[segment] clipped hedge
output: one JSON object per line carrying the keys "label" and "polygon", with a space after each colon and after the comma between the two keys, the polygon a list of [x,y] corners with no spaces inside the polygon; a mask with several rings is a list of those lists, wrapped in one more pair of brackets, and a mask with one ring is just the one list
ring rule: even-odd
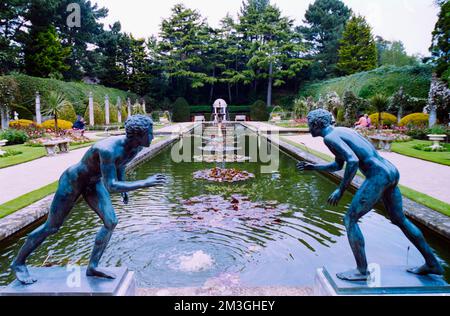
{"label": "clipped hedge", "polygon": [[73,106],[70,102],[67,102],[66,104],[61,110],[59,114],[59,118],[66,121],[75,122],[77,118],[77,116],[75,110]]}
{"label": "clipped hedge", "polygon": [[250,114],[251,120],[256,121],[267,121],[269,120],[270,114],[267,107],[265,102],[261,100],[257,100],[254,104],[251,105],[250,110]]}
{"label": "clipped hedge", "polygon": [[[57,121],[58,125],[58,129],[65,130],[71,129],[73,125],[73,123],[69,121],[61,120],[63,119],[58,119]],[[42,127],[46,129],[55,129],[55,122],[53,118],[42,123]]]}
{"label": "clipped hedge", "polygon": [[424,127],[428,125],[429,120],[429,116],[428,114],[420,113],[413,113],[402,118],[399,124],[399,126],[418,127]]}
{"label": "clipped hedge", "polygon": [[386,66],[370,71],[357,73],[349,76],[341,77],[319,82],[308,83],[301,87],[299,95],[305,97],[312,96],[317,100],[322,95],[335,91],[342,97],[347,90],[351,91],[359,97],[368,99],[377,94],[381,94],[390,96],[397,92],[402,86],[405,93],[411,96],[419,98],[427,98],[431,82],[432,72],[432,67],[428,65],[420,65],[418,66],[408,66],[402,67]]}
{"label": "clipped hedge", "polygon": [[[381,117],[383,124],[384,125],[391,126],[396,124],[397,122],[397,117],[389,113],[383,112],[381,113]],[[378,120],[379,118],[379,113],[374,113],[369,116],[369,117],[373,126],[378,126],[379,122]]]}
{"label": "clipped hedge", "polygon": [[186,122],[190,121],[190,108],[188,103],[184,98],[180,97],[178,98],[177,98],[173,105],[173,111],[172,118],[173,122]]}

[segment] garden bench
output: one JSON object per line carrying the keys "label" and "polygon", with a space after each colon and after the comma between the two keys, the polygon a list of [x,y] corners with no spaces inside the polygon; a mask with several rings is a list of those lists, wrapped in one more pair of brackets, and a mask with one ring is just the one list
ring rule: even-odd
{"label": "garden bench", "polygon": [[70,140],[64,139],[60,140],[57,140],[51,141],[44,143],[43,144],[47,152],[47,156],[52,156],[56,155],[58,148],[60,153],[67,153],[69,152],[69,148]]}
{"label": "garden bench", "polygon": [[161,117],[160,116],[159,121],[161,124],[166,124],[170,123],[168,119],[165,117]]}
{"label": "garden bench", "polygon": [[369,138],[377,149],[384,151],[391,152],[392,144],[395,139],[394,137],[390,137],[378,135],[372,135],[367,137],[369,137]]}
{"label": "garden bench", "polygon": [[246,116],[244,115],[236,115],[235,120],[236,122],[241,121],[245,122],[246,120]]}

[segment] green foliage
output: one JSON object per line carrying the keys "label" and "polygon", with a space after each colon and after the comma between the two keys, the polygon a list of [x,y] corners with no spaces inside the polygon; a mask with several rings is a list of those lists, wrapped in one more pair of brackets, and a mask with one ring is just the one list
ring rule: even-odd
{"label": "green foliage", "polygon": [[349,127],[353,126],[353,125],[357,118],[358,111],[361,106],[362,101],[351,91],[347,91],[344,93],[343,102],[344,112],[343,117],[343,121],[344,125]]}
{"label": "green foliage", "polygon": [[44,99],[44,109],[43,114],[45,115],[52,116],[54,119],[55,124],[55,129],[58,130],[58,125],[57,123],[64,108],[67,108],[72,105],[69,105],[67,100],[63,94],[62,93],[58,93],[54,91],[50,91],[50,92]]}
{"label": "green foliage", "polygon": [[4,154],[0,154],[0,158],[3,158],[15,156],[22,154],[22,151],[7,149]]}
{"label": "green foliage", "polygon": [[298,28],[298,30],[304,37],[308,44],[311,51],[318,52],[312,56],[315,62],[309,67],[311,72],[312,79],[321,79],[335,75],[337,71],[336,66],[338,59],[337,53],[344,28],[351,15],[351,11],[341,0],[316,0],[314,3],[310,4],[306,12],[304,21],[306,25]]}
{"label": "green foliage", "polygon": [[450,40],[449,42],[450,34],[450,1],[443,1],[440,3],[441,9],[439,14],[439,18],[435,26],[433,33],[433,38],[432,45],[430,49],[433,57],[436,64],[436,71],[437,75],[443,79],[450,86]]}
{"label": "green foliage", "polygon": [[36,91],[40,92],[42,96],[42,103],[45,103],[45,95],[51,91],[62,93],[65,97],[73,106],[77,114],[83,114],[87,103],[89,92],[93,92],[94,101],[103,102],[105,95],[109,95],[110,100],[116,100],[119,96],[123,101],[128,97],[135,99],[138,97],[134,94],[125,92],[120,90],[109,88],[99,85],[92,85],[76,82],[65,82],[53,79],[38,78],[19,74],[17,74],[0,77],[0,99],[3,95],[8,96],[5,104],[9,104],[13,106],[20,105],[23,107],[17,111],[21,118],[31,119],[35,111],[35,103],[34,103]]}
{"label": "green foliage", "polygon": [[419,64],[419,59],[415,56],[410,56],[406,53],[405,48],[403,42],[399,41],[392,41],[394,42],[387,41],[377,35],[376,42],[378,54],[378,66],[391,65],[399,67],[408,66],[414,66]]}
{"label": "green foliage", "polygon": [[442,144],[445,146],[440,145],[442,146],[439,148],[436,147],[434,148],[429,145],[422,144],[418,144],[413,146],[414,149],[427,152],[449,152],[450,150],[450,145],[446,144]]}
{"label": "green foliage", "polygon": [[344,75],[354,74],[359,72],[371,70],[377,68],[377,51],[371,28],[366,21],[364,17],[360,16],[353,16],[347,24],[345,28],[338,53],[339,57],[339,61],[337,65],[338,70]]}
{"label": "green foliage", "polygon": [[180,97],[178,98],[177,98],[173,105],[173,111],[172,118],[173,122],[186,122],[190,121],[190,108],[188,103],[184,98]]}
{"label": "green foliage", "polygon": [[[99,103],[95,102],[93,103],[94,113],[94,121],[95,125],[104,125],[105,123],[105,114],[103,109],[100,105]],[[84,114],[84,117],[87,123],[90,124],[89,119],[89,106],[86,106],[86,110]]]}
{"label": "green foliage", "polygon": [[420,66],[392,67],[381,67],[371,71],[358,73],[352,75],[328,80],[316,83],[308,83],[300,88],[300,96],[306,97],[311,96],[318,100],[320,95],[325,95],[330,92],[335,91],[341,96],[348,90],[353,92],[356,96],[364,98],[369,98],[379,93],[390,96],[397,92],[402,86],[405,93],[413,97],[422,98],[427,98],[430,87],[432,72],[432,68],[426,64]]}
{"label": "green foliage", "polygon": [[12,145],[21,144],[25,143],[28,139],[26,132],[20,130],[12,129],[6,129],[8,130],[0,131],[0,140],[8,140],[7,146],[8,145]]}
{"label": "green foliage", "polygon": [[294,101],[293,111],[294,113],[295,118],[300,119],[300,118],[304,118],[308,113],[308,106],[307,101],[303,98],[298,98],[298,99]]}
{"label": "green foliage", "polygon": [[49,26],[43,30],[32,28],[30,35],[30,40],[25,47],[25,67],[28,74],[34,76],[45,77],[62,78],[62,73],[70,69],[70,67],[65,63],[71,52],[71,47],[63,47],[54,26]]}
{"label": "green foliage", "polygon": [[66,103],[61,109],[58,117],[63,120],[69,121],[71,122],[75,122],[77,118],[77,116],[73,106],[68,100]]}
{"label": "green foliage", "polygon": [[260,100],[258,100],[250,106],[250,116],[251,120],[256,121],[268,121],[269,119],[270,114],[266,105],[264,101]]}

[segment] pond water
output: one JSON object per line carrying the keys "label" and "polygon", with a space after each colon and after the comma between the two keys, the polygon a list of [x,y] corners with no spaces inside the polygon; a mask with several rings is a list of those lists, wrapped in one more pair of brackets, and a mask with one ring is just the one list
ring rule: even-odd
{"label": "pond water", "polygon": [[[142,179],[157,172],[167,175],[167,186],[144,189],[130,193],[130,205],[123,205],[118,195],[111,196],[120,222],[100,263],[104,266],[126,266],[131,270],[135,271],[139,287],[182,287],[220,284],[248,286],[297,286],[312,285],[316,268],[332,265],[348,269],[355,266],[342,221],[346,209],[351,201],[352,194],[346,193],[339,207],[332,207],[325,204],[329,194],[334,191],[336,184],[318,173],[300,173],[295,170],[296,161],[284,153],[280,154],[279,171],[268,174],[261,173],[261,162],[226,163],[226,168],[235,168],[253,173],[255,177],[245,182],[233,183],[215,183],[193,179],[193,172],[214,167],[217,163],[189,162],[174,163],[168,148],[130,173],[128,179]],[[29,265],[64,265],[68,263],[87,265],[95,236],[101,224],[97,216],[81,201],[75,208],[58,234],[49,238],[29,259]],[[366,248],[369,262],[384,265],[419,265],[423,263],[422,257],[397,227],[392,224],[381,211],[373,211],[362,219],[361,228],[366,238]],[[0,251],[0,285],[7,285],[13,278],[8,266],[24,241],[22,237],[1,246]],[[427,232],[427,239],[442,261],[446,270],[445,280],[450,281],[450,254],[448,243]]]}

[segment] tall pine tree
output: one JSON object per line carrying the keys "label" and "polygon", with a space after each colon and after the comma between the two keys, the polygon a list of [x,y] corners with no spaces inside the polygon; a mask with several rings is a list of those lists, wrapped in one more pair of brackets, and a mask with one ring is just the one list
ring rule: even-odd
{"label": "tall pine tree", "polygon": [[359,72],[371,70],[376,68],[378,60],[377,53],[377,48],[373,37],[371,28],[363,16],[353,16],[347,24],[343,34],[343,37],[340,43],[339,54],[338,52],[339,60],[337,66],[342,75],[348,75]]}
{"label": "tall pine tree", "polygon": [[335,76],[337,73],[336,65],[338,61],[337,52],[339,48],[339,41],[341,40],[345,25],[351,16],[352,11],[340,0],[317,0],[309,6],[305,14],[304,22],[306,26],[301,26],[296,29],[303,35],[309,47],[310,55],[314,62],[310,67],[311,79],[321,79]]}

